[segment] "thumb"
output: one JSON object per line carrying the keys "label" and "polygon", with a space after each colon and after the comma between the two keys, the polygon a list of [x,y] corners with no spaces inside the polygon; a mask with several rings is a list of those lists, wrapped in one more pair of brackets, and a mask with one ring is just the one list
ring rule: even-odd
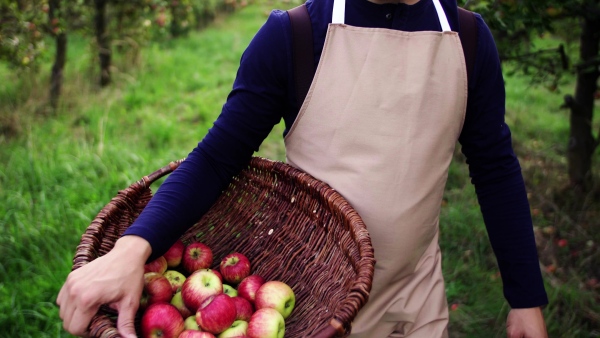
{"label": "thumb", "polygon": [[137,309],[137,304],[124,302],[126,304],[120,303],[119,310],[117,322],[117,328],[120,335],[124,338],[136,338],[137,336],[135,330],[135,316]]}

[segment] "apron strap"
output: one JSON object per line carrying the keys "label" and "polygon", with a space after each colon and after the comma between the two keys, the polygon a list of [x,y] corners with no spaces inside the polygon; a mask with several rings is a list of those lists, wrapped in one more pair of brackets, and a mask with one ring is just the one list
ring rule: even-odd
{"label": "apron strap", "polygon": [[441,26],[443,32],[450,31],[451,31],[451,29],[445,13],[439,0],[433,0],[435,7]]}
{"label": "apron strap", "polygon": [[473,70],[477,53],[478,29],[476,18],[474,13],[460,7],[458,8],[459,28],[459,35],[463,49],[467,71],[467,79],[468,81],[473,73]]}
{"label": "apron strap", "polygon": [[346,0],[334,0],[332,18],[332,23],[335,24],[344,24],[345,16],[345,4]]}
{"label": "apron strap", "polygon": [[312,26],[306,5],[303,4],[287,11],[290,19],[292,31],[292,52],[293,72],[297,102],[298,108],[302,105],[310,87],[315,73],[314,60],[313,43]]}
{"label": "apron strap", "polygon": [[[314,63],[313,44],[312,27],[306,6],[302,4],[288,11],[290,18],[292,30],[293,60],[297,103],[299,108],[303,104],[313,79],[315,71]],[[477,49],[478,31],[478,27],[474,13],[458,7],[459,27],[459,34],[464,53],[467,70],[467,79],[469,79],[474,67]],[[340,8],[336,4],[342,3],[341,8],[345,9],[345,0],[334,0],[334,12]],[[443,16],[447,24],[447,19],[445,14],[442,9]],[[343,24],[343,12],[341,16]]]}
{"label": "apron strap", "polygon": [[[344,24],[345,16],[345,4],[346,0],[334,0],[333,10],[332,15],[332,24]],[[436,9],[441,26],[443,32],[447,31],[451,31],[451,29],[445,13],[441,5],[439,0],[433,0],[434,5]]]}

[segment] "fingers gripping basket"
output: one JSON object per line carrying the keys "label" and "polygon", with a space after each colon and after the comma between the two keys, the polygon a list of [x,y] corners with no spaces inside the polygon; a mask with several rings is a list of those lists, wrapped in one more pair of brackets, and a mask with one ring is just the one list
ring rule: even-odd
{"label": "fingers gripping basket", "polygon": [[[286,337],[323,337],[346,336],[350,333],[350,326],[357,313],[367,301],[371,287],[375,261],[369,235],[360,217],[342,196],[326,184],[295,168],[283,163],[256,157],[251,160],[249,167],[236,176],[207,214],[182,236],[184,243],[199,241],[209,245],[213,249],[215,269],[226,254],[236,251],[246,254],[252,262],[253,271],[268,280],[280,280],[290,284],[296,295],[296,308],[286,322]],[[110,251],[121,234],[135,220],[152,196],[150,184],[175,170],[183,160],[180,160],[160,169],[118,193],[100,212],[83,235],[74,259],[73,270]],[[102,307],[92,321],[89,332],[92,337],[118,337],[113,310]]]}

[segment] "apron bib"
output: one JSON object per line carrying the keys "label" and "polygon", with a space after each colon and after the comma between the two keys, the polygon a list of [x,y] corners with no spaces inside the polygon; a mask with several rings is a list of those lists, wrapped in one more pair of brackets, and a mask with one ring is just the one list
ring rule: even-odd
{"label": "apron bib", "polygon": [[369,301],[359,312],[352,325],[352,338],[409,337],[433,338],[446,336],[448,315],[438,242],[438,225],[440,209],[449,166],[464,121],[467,93],[466,65],[458,34],[451,31],[439,0],[433,0],[443,31],[406,32],[388,29],[352,27],[344,24],[345,0],[334,0],[332,23],[328,27],[323,53],[309,91],[296,120],[285,139],[287,162],[326,182],[342,194],[361,216],[371,236],[376,261],[374,278]]}

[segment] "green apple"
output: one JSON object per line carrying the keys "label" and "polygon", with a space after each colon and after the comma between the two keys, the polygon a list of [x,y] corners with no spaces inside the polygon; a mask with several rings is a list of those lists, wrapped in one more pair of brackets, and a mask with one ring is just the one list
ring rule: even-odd
{"label": "green apple", "polygon": [[194,315],[190,315],[192,316],[187,317],[184,322],[185,330],[195,330],[199,331],[200,329],[196,321],[196,316]]}
{"label": "green apple", "polygon": [[184,304],[181,291],[179,291],[175,293],[170,302],[173,306],[175,306],[182,316],[183,318],[187,318],[187,317],[192,315],[192,311],[189,310]]}
{"label": "green apple", "polygon": [[289,317],[295,306],[295,295],[290,286],[283,282],[279,281],[268,281],[259,287],[255,296],[255,305],[256,309],[268,308],[272,308],[278,311],[283,317],[285,319]]}
{"label": "green apple", "polygon": [[163,273],[163,274],[169,281],[172,287],[173,293],[175,293],[180,290],[186,278],[181,272],[174,270],[168,270]]}
{"label": "green apple", "polygon": [[248,323],[248,322],[241,320],[237,320],[233,322],[233,323],[230,327],[218,335],[217,338],[228,338],[245,337],[247,333]]}
{"label": "green apple", "polygon": [[248,324],[247,336],[253,338],[283,338],[285,333],[285,320],[281,314],[277,310],[270,308],[264,308],[256,311],[252,316]]}
{"label": "green apple", "polygon": [[236,297],[238,294],[237,290],[233,287],[227,284],[223,284],[223,293],[226,294],[231,297]]}

